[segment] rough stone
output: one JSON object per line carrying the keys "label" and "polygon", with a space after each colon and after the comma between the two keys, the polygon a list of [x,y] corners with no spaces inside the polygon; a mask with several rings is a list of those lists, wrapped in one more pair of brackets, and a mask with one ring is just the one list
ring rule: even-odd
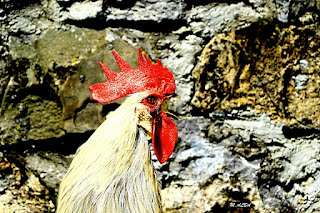
{"label": "rough stone", "polygon": [[[271,196],[266,195],[262,198],[266,205],[278,205],[293,209],[298,212],[312,212],[316,209],[318,209],[319,203],[318,199],[319,193],[319,189],[315,186],[319,181],[319,174],[317,170],[319,166],[319,140],[310,138],[311,139],[303,139],[291,140],[287,142],[285,147],[278,147],[275,152],[271,155],[272,159],[265,168],[261,171],[262,175],[261,183],[263,183],[260,188],[261,193],[266,192]],[[267,164],[265,159],[263,164]],[[265,174],[272,174],[269,180],[270,176]],[[270,197],[275,197],[271,201]],[[272,180],[276,180],[276,182],[272,182]]]}
{"label": "rough stone", "polygon": [[280,123],[276,123],[272,121],[271,120],[266,114],[262,114],[260,117],[252,119],[253,120],[236,120],[238,119],[232,120],[226,119],[225,118],[224,123],[229,125],[233,128],[246,130],[251,134],[259,135],[260,139],[261,137],[263,138],[265,143],[271,142],[275,140],[281,140],[285,139],[282,129],[283,129],[284,124]]}
{"label": "rough stone", "polygon": [[[172,0],[156,1],[148,0],[146,1],[136,1],[132,7],[128,8],[124,8],[108,7],[106,13],[106,20],[108,21],[112,20],[113,21],[119,21],[123,20],[128,22],[133,21],[149,21],[160,22],[164,20],[178,20],[183,18],[183,14],[181,2]],[[147,13],[144,11],[148,11]]]}
{"label": "rough stone", "polygon": [[[261,22],[253,25],[248,29],[215,36],[204,49],[196,66],[193,71],[193,75],[196,79],[196,92],[191,102],[194,106],[203,111],[208,111],[219,108],[228,109],[252,107],[258,113],[265,112],[274,119],[283,122],[293,124],[302,124],[314,127],[318,126],[320,116],[313,110],[319,107],[319,92],[316,85],[320,84],[319,83],[318,63],[319,59],[317,55],[318,49],[316,48],[319,38],[317,24],[313,24],[301,27],[290,26],[287,28],[281,28],[276,24]],[[304,37],[306,33],[314,35],[307,46],[304,45]],[[301,62],[300,57],[300,53],[306,47],[306,56]],[[255,30],[255,34],[249,33]],[[306,76],[302,80],[300,76]]]}
{"label": "rough stone", "polygon": [[247,27],[251,24],[249,23],[255,22],[262,18],[270,17],[270,14],[259,13],[249,6],[244,4],[243,2],[240,2],[236,4],[227,4],[213,3],[210,5],[203,5],[196,7],[192,8],[188,17],[188,22],[193,33],[202,37],[210,37],[218,33]]}
{"label": "rough stone", "polygon": [[40,38],[31,45],[22,43],[15,37],[10,37],[10,53],[13,57],[11,63],[14,64],[13,69],[8,75],[8,79],[11,79],[7,84],[2,102],[2,109],[6,109],[0,119],[2,125],[1,130],[2,134],[1,139],[2,143],[12,143],[18,140],[34,140],[45,139],[55,137],[60,137],[68,132],[85,132],[96,128],[104,120],[103,107],[96,103],[90,103],[91,99],[91,94],[88,88],[89,85],[107,80],[97,62],[101,60],[114,70],[119,71],[110,49],[115,49],[126,61],[134,67],[137,67],[137,49],[118,38],[111,41],[105,39],[110,34],[108,30],[101,31],[89,30],[83,31],[74,27],[70,31],[65,31],[50,29],[41,34]]}
{"label": "rough stone", "polygon": [[302,1],[304,0],[294,0],[292,1],[288,1],[289,6],[290,10],[289,9],[291,18],[299,17],[298,16],[303,14],[309,10],[312,10],[313,8],[320,9],[320,1],[318,0]]}
{"label": "rough stone", "polygon": [[308,76],[303,74],[298,74],[297,76],[293,76],[294,81],[295,79],[295,85],[296,83],[295,89],[298,91],[305,89],[307,85],[308,80]]}
{"label": "rough stone", "polygon": [[99,12],[100,13],[102,10],[102,0],[97,0],[99,1],[92,2],[92,1],[76,2],[70,6],[72,7],[69,8],[70,19],[75,20],[82,20],[90,18],[95,18]]}
{"label": "rough stone", "polygon": [[[318,173],[317,169],[319,165],[319,141],[315,135],[299,138],[293,138],[287,139],[283,132],[281,136],[281,124],[276,124],[269,119],[262,119],[266,116],[256,116],[253,112],[247,114],[245,119],[240,113],[242,126],[237,124],[236,118],[233,123],[225,119],[224,123],[231,126],[231,134],[241,135],[250,134],[249,140],[251,145],[260,140],[264,143],[258,143],[252,147],[245,145],[246,149],[251,149],[259,147],[259,152],[253,158],[258,160],[260,165],[259,172],[255,174],[257,178],[257,186],[260,193],[261,200],[265,208],[284,209],[287,211],[310,212],[317,207],[317,197],[319,190],[314,185],[318,180]],[[238,142],[236,147],[231,150],[246,157],[241,150],[241,143]],[[245,125],[247,121],[252,122],[252,120],[261,124],[254,124],[254,130],[249,126]],[[246,137],[241,137],[243,141],[246,143]],[[232,143],[228,142],[229,146],[234,146]],[[266,142],[271,144],[267,146]],[[244,175],[239,176],[244,178]],[[270,129],[272,131],[267,133]]]}
{"label": "rough stone", "polygon": [[[164,208],[164,212],[171,212],[173,209],[178,212],[190,211],[194,212],[219,211],[230,208],[230,202],[242,201],[245,202],[253,209],[265,209],[259,197],[258,188],[258,175],[260,160],[249,160],[242,156],[232,151],[231,147],[236,146],[240,146],[239,141],[241,138],[230,135],[224,139],[219,141],[210,141],[204,137],[211,121],[202,117],[192,117],[178,122],[179,134],[180,140],[176,148],[175,154],[167,164],[161,167],[159,163],[154,165],[161,171],[160,180],[166,183],[162,191]],[[216,125],[215,128],[220,128]],[[235,197],[237,193],[240,193]]]}
{"label": "rough stone", "polygon": [[[201,48],[201,44],[203,40],[193,35],[189,35],[181,42],[173,42],[170,49],[173,49],[170,51],[164,51],[161,53],[163,57],[161,60],[163,64],[169,68],[174,73],[177,85],[176,92],[182,98],[178,99],[172,100],[169,109],[170,109],[180,114],[185,114],[191,111],[191,108],[188,104],[191,100],[192,93],[194,85],[192,81],[190,81],[190,73],[194,67],[195,61],[194,55],[200,52]],[[162,46],[165,40],[161,40],[157,42]]]}
{"label": "rough stone", "polygon": [[23,168],[19,167],[14,163],[10,162],[5,156],[0,156],[0,180],[1,186],[0,199],[0,211],[5,213],[14,212],[23,212],[27,213],[42,212],[54,212],[54,205],[50,198],[49,191],[46,187],[42,185],[38,177],[37,177],[32,173],[27,173]]}
{"label": "rough stone", "polygon": [[58,194],[59,185],[68,168],[69,164],[71,161],[66,158],[62,157],[57,154],[47,153],[36,153],[32,154],[29,154],[24,158],[26,163],[26,168],[31,171],[39,177],[40,177],[42,181],[46,183],[50,188],[54,190],[56,195]]}

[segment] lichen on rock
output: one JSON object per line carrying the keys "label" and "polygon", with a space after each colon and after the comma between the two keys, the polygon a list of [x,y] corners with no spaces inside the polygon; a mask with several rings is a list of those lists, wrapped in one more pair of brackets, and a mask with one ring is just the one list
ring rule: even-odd
{"label": "lichen on rock", "polygon": [[[203,111],[208,111],[220,108],[225,109],[250,107],[259,113],[264,112],[269,116],[276,120],[292,124],[302,124],[314,127],[318,126],[320,121],[320,115],[314,109],[319,108],[320,98],[319,88],[320,78],[318,70],[319,57],[317,56],[318,50],[317,46],[319,38],[318,25],[314,24],[301,27],[297,27],[292,25],[288,27],[282,27],[277,24],[267,22],[263,20],[245,29],[217,35],[207,44],[202,53],[197,65],[193,71],[193,75],[196,80],[196,91],[191,103],[199,109]],[[297,80],[301,74],[308,76],[304,83],[304,87],[299,87]],[[307,67],[300,63],[304,60],[310,63]],[[309,38],[307,42],[305,38]]]}

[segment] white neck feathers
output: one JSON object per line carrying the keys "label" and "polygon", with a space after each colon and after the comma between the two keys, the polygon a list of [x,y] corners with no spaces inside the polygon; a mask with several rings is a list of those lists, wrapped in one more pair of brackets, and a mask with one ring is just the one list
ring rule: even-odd
{"label": "white neck feathers", "polygon": [[148,96],[148,92],[144,92],[131,95],[116,111],[109,114],[106,121],[102,124],[88,140],[88,141],[79,148],[74,159],[71,164],[69,169],[60,186],[57,213],[67,212],[78,213],[82,212],[91,213],[116,213],[136,212],[143,213],[160,212],[160,206],[159,185],[155,177],[155,172],[150,160],[150,152],[146,134],[144,129],[138,126],[138,117],[135,110],[142,100]]}

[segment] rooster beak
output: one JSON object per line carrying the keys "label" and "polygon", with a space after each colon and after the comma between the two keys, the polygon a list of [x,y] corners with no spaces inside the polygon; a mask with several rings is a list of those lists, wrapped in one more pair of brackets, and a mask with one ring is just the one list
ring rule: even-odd
{"label": "rooster beak", "polygon": [[180,100],[180,96],[178,94],[174,93],[170,94],[172,95],[167,95],[166,94],[165,99],[175,98],[179,98]]}
{"label": "rooster beak", "polygon": [[169,97],[178,98],[180,99],[180,96],[178,94],[174,93]]}

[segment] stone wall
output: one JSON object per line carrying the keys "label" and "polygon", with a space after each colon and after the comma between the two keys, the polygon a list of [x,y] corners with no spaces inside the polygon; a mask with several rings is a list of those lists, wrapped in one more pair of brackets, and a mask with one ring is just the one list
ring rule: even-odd
{"label": "stone wall", "polygon": [[[58,186],[76,150],[104,120],[106,114],[118,107],[122,100],[102,105],[92,101],[88,86],[106,80],[97,62],[102,61],[115,71],[119,70],[111,53],[113,49],[133,67],[137,67],[137,48],[142,47],[152,60],[158,59],[174,73],[180,99],[171,101],[166,107],[181,118],[177,123],[179,130],[179,139],[173,155],[163,166],[153,157],[162,187],[163,212],[313,212],[320,209],[320,128],[320,96],[319,17],[320,1],[285,0],[211,1],[175,0],[143,0],[139,1],[117,0],[34,0],[30,1],[4,0],[0,3],[1,36],[0,41],[0,195],[0,212],[54,212]],[[242,207],[233,206],[241,203]]]}

